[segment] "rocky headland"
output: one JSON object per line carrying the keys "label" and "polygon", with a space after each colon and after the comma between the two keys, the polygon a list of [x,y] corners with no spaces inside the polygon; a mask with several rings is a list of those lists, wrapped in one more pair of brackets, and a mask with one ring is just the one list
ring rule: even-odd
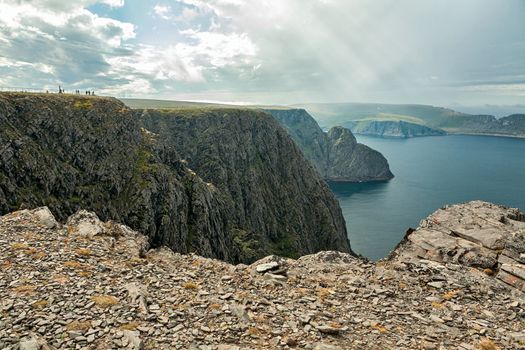
{"label": "rocky headland", "polygon": [[180,253],[197,252],[201,255],[233,262],[250,262],[270,254],[296,257],[326,249],[351,252],[343,217],[337,201],[325,182],[278,123],[267,114],[259,111],[230,108],[191,109],[172,113],[156,112],[136,113],[114,98],[44,94],[0,93],[0,215],[22,208],[48,207],[62,221],[80,209],[94,211],[101,219],[119,221],[147,235],[153,246],[165,245]]}
{"label": "rocky headland", "polygon": [[303,152],[325,179],[332,181],[363,182],[380,181],[387,181],[394,177],[390,170],[388,162],[382,154],[365,145],[358,143],[350,130],[341,126],[332,127],[328,132],[324,132],[310,114],[305,109],[292,109],[281,108],[277,109],[264,109],[281,123]]}
{"label": "rocky headland", "polygon": [[296,260],[270,256],[249,265],[235,265],[194,255],[182,255],[164,247],[150,249],[147,237],[117,222],[101,222],[94,213],[79,211],[60,224],[47,208],[17,211],[0,218],[0,349],[181,349],[202,350],[293,349],[337,350],[350,349],[453,349],[466,350],[525,349],[523,271],[525,215],[517,210],[504,208],[480,201],[440,209],[420,224],[388,259],[374,263],[340,252],[325,252],[304,256]]}
{"label": "rocky headland", "polygon": [[407,138],[427,136],[441,136],[446,135],[446,132],[440,129],[434,128],[419,124],[398,120],[359,120],[355,121],[351,121],[344,124],[355,134],[392,138]]}
{"label": "rocky headland", "polygon": [[514,114],[499,118],[492,115],[474,114],[463,113],[447,108],[426,105],[404,104],[349,103],[327,103],[323,104],[307,104],[299,106],[307,109],[323,127],[329,127],[335,125],[341,125],[351,128],[354,133],[363,133],[368,135],[389,137],[393,135],[414,134],[414,136],[437,136],[441,134],[465,134],[516,137],[521,138],[525,137],[525,114]]}

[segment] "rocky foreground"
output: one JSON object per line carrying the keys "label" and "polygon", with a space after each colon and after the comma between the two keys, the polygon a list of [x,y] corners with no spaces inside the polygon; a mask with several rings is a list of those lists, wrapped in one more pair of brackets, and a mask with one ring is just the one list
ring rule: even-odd
{"label": "rocky foreground", "polygon": [[[313,349],[322,350],[355,349],[525,349],[525,302],[523,288],[519,283],[525,250],[523,243],[524,213],[478,202],[441,209],[423,222],[420,228],[408,237],[388,260],[372,263],[342,253],[323,252],[293,260],[270,256],[250,265],[234,265],[193,255],[182,255],[165,248],[149,250],[146,237],[122,225],[112,222],[103,223],[92,213],[81,211],[70,217],[65,225],[59,224],[47,208],[14,212],[0,218],[0,349],[197,349],[201,350],[278,349]],[[454,240],[457,247],[438,248],[435,237]],[[489,268],[483,257],[491,252],[496,254]],[[505,279],[502,271],[514,277]],[[477,227],[484,235],[474,234]]]}

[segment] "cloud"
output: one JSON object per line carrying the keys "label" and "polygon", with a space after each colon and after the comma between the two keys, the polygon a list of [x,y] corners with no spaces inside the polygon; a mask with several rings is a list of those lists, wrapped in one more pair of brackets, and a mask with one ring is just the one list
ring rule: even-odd
{"label": "cloud", "polygon": [[[95,14],[84,7],[96,1],[81,1],[73,5],[68,1],[37,0],[21,2],[0,0],[4,16],[0,17],[0,72],[13,75],[2,82],[14,86],[51,88],[61,83],[71,88],[92,88],[109,93],[129,94],[133,91],[139,94],[152,94],[173,88],[173,82],[202,85],[209,81],[220,81],[223,74],[236,75],[235,70],[240,69],[239,74],[247,67],[251,67],[251,60],[256,56],[257,48],[245,33],[222,33],[214,30],[183,29],[179,30],[180,41],[164,45],[135,42],[136,28],[134,24]],[[171,7],[157,4],[153,10],[157,16],[178,21],[185,21],[189,24],[203,13],[196,7],[184,7],[176,17]],[[106,0],[98,2],[113,6],[124,5],[121,1]],[[16,76],[12,74],[16,70]]]}
{"label": "cloud", "polygon": [[[80,6],[74,7],[58,1],[43,1],[25,2],[21,5],[15,5],[11,2],[2,1],[2,12],[9,15],[0,17],[0,39],[3,43],[0,47],[0,55],[3,59],[24,68],[23,72],[29,77],[23,81],[44,86],[54,85],[59,82],[67,84],[74,84],[81,81],[88,81],[96,75],[109,69],[105,56],[123,53],[122,44],[135,36],[134,28],[132,24],[98,16]],[[31,72],[42,80],[30,78]],[[116,5],[120,4],[112,0],[111,4]],[[27,84],[19,81],[16,85]]]}
{"label": "cloud", "polygon": [[172,10],[170,6],[166,5],[156,4],[153,9],[155,15],[163,19],[167,20],[171,18],[172,18]]}
{"label": "cloud", "polygon": [[84,8],[91,5],[98,3],[104,4],[114,8],[118,7],[122,7],[126,4],[124,0],[78,0],[74,1],[66,0],[2,0],[0,3],[5,4],[18,5],[23,6],[27,6],[42,9],[49,11],[60,12],[66,12],[72,9]]}
{"label": "cloud", "polygon": [[[525,10],[523,1],[509,0],[504,7],[490,0],[439,1],[371,0],[174,0],[149,3],[117,0],[0,0],[0,72],[3,84],[31,84],[44,86],[62,83],[130,94],[133,89],[139,94],[208,99],[249,100],[270,103],[292,103],[306,101],[358,101],[440,103],[464,99],[484,101],[494,97],[496,104],[522,95],[522,75],[525,70],[525,43],[523,39]],[[506,26],[501,26],[495,18],[505,18]]]}

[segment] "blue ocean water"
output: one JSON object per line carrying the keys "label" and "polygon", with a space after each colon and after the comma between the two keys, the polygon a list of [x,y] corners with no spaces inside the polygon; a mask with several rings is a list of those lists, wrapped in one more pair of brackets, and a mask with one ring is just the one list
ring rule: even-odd
{"label": "blue ocean water", "polygon": [[347,225],[350,241],[354,251],[374,260],[385,257],[400,241],[409,227],[415,228],[422,219],[446,204],[452,204],[479,199],[525,210],[525,139],[517,139],[500,137],[453,135],[454,136],[427,137],[408,139],[391,139],[357,136],[358,141],[380,151],[388,160],[392,171],[396,177],[388,183],[331,183],[330,186],[339,200]]}

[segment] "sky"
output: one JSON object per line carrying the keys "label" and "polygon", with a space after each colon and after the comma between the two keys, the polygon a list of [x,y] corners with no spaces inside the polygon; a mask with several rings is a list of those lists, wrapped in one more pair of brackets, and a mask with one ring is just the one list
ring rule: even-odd
{"label": "sky", "polygon": [[0,88],[28,88],[56,90],[60,84],[68,91],[91,89],[100,94],[126,97],[269,104],[288,104],[312,102],[352,102],[419,103],[448,106],[525,105],[525,0],[197,0],[0,0]]}

